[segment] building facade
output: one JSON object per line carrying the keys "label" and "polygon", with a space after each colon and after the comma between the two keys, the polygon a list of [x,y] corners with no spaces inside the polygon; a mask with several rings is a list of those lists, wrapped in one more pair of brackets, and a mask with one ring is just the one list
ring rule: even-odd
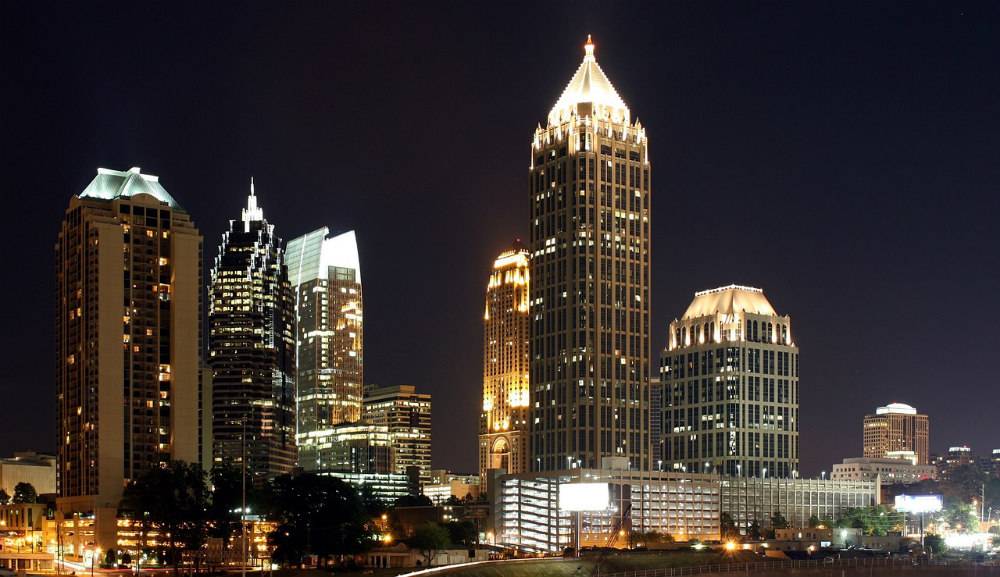
{"label": "building facade", "polygon": [[660,371],[664,469],[692,472],[715,472],[736,477],[794,477],[798,475],[799,351],[791,336],[790,316],[779,316],[760,289],[732,285],[697,293],[684,315],[670,324],[667,348],[662,352]]}
{"label": "building facade", "polygon": [[296,320],[296,380],[298,465],[308,471],[329,469],[331,463],[325,450],[327,433],[338,425],[356,423],[361,419],[363,390],[363,308],[361,275],[356,238],[353,231],[329,238],[329,230],[325,227],[289,241],[286,252],[289,279],[295,300]]}
{"label": "building facade", "polygon": [[[629,547],[631,534],[650,532],[668,533],[677,540],[718,540],[720,535],[719,514],[719,486],[717,477],[710,475],[690,475],[632,470],[575,468],[556,471],[503,476],[498,478],[493,503],[494,532],[497,544],[534,552],[557,552],[576,545],[577,533],[582,547]],[[608,508],[601,510],[576,513],[560,509],[560,491],[563,486],[576,483],[607,484]]]}
{"label": "building facade", "polygon": [[363,419],[367,426],[385,428],[389,437],[392,452],[389,472],[406,476],[411,468],[418,468],[421,482],[425,483],[430,481],[432,442],[432,403],[430,394],[418,393],[413,385],[397,385],[393,386],[370,388],[363,402]]}
{"label": "building facade", "polygon": [[791,528],[807,528],[811,517],[826,521],[834,521],[849,509],[870,507],[880,503],[880,484],[876,481],[863,481],[748,477],[736,478],[724,477],[719,480],[721,491],[721,511],[730,515],[737,529],[745,534],[755,521],[761,529],[771,528],[771,518],[774,512],[781,512]]}
{"label": "building facade", "polygon": [[241,465],[245,454],[248,477],[258,486],[276,476],[292,472],[296,464],[295,423],[294,303],[285,265],[282,243],[259,207],[252,180],[250,194],[240,219],[230,221],[228,230],[224,233],[211,273],[209,292],[209,355],[207,361],[212,370],[213,412],[213,463]]}
{"label": "building facade", "polygon": [[842,463],[832,465],[831,479],[838,480],[872,481],[879,480],[883,485],[900,484],[910,484],[925,480],[932,480],[937,478],[937,468],[933,465],[915,465],[910,459],[864,458],[845,458]]}
{"label": "building facade", "polygon": [[31,484],[39,495],[56,493],[57,489],[56,484],[57,460],[54,455],[42,454],[27,451],[14,453],[13,457],[0,459],[0,489],[10,496],[14,496],[14,489],[20,482]]}
{"label": "building facade", "polygon": [[537,127],[532,141],[529,172],[531,217],[530,229],[531,399],[531,471],[547,471],[565,468],[568,460],[585,468],[600,468],[605,457],[625,458],[634,470],[650,467],[648,416],[650,273],[650,168],[646,133],[599,66],[594,55],[594,46],[588,37],[583,61],[548,116],[546,127]]}
{"label": "building facade", "polygon": [[876,409],[875,415],[865,415],[863,422],[863,456],[871,458],[905,458],[917,465],[929,465],[929,420],[927,415],[919,414],[914,407],[901,403],[893,403]]}
{"label": "building facade", "polygon": [[483,394],[479,433],[479,459],[480,479],[487,480],[489,469],[502,469],[508,473],[520,473],[527,470],[528,450],[530,349],[529,274],[527,251],[516,246],[502,253],[495,260],[487,286],[484,319]]}
{"label": "building facade", "polygon": [[55,245],[56,281],[55,315],[59,514],[95,516],[96,544],[105,550],[114,547],[115,512],[125,483],[172,460],[208,464],[210,426],[204,422],[210,396],[203,390],[200,376],[201,358],[202,237],[186,211],[162,187],[157,178],[134,168],[124,172],[102,169],[82,193],[72,196]]}

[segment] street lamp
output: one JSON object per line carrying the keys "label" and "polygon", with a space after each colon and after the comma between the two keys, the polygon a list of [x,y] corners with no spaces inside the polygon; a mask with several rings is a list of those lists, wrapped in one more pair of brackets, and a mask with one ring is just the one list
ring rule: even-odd
{"label": "street lamp", "polygon": [[822,471],[821,474],[821,480],[825,480],[826,472],[827,471]]}

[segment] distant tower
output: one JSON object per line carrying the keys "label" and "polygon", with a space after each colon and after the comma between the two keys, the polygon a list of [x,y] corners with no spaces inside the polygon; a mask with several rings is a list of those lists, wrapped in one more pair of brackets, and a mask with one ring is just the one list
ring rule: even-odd
{"label": "distant tower", "polygon": [[733,476],[796,477],[799,469],[798,436],[798,362],[799,350],[792,340],[789,315],[780,317],[759,288],[730,285],[699,292],[681,318],[670,323],[667,348],[662,353],[660,374],[664,469],[700,473],[721,473]]}
{"label": "distant tower", "polygon": [[404,385],[382,387],[371,387],[364,399],[364,423],[371,428],[385,428],[391,443],[390,472],[406,476],[409,469],[416,467],[423,483],[430,483],[432,447],[432,400],[430,394],[417,392],[414,385]]}
{"label": "distant tower", "polygon": [[560,470],[570,466],[649,469],[651,450],[648,417],[650,274],[650,168],[646,134],[595,60],[593,44],[588,37],[583,61],[549,114],[546,127],[537,127],[533,137],[530,161],[530,224],[531,406],[531,470]]}
{"label": "distant tower", "polygon": [[488,485],[489,469],[503,469],[512,474],[526,472],[528,460],[528,425],[530,356],[529,268],[527,252],[517,243],[514,247],[500,254],[494,263],[487,286],[483,326],[484,335],[483,396],[479,436],[480,477],[483,488]]}
{"label": "distant tower", "polygon": [[93,515],[93,544],[105,550],[118,547],[114,539],[117,508],[125,483],[172,460],[206,464],[209,424],[201,420],[207,412],[200,377],[201,353],[202,237],[187,213],[161,185],[158,178],[134,168],[124,171],[101,169],[83,192],[71,198],[55,246],[56,291],[55,313],[58,473],[58,510],[66,515]]}
{"label": "distant tower", "polygon": [[906,459],[918,465],[929,465],[929,421],[927,415],[919,414],[914,407],[903,403],[892,403],[876,409],[875,414],[866,415],[863,420],[863,456],[873,458],[897,458]]}
{"label": "distant tower", "polygon": [[211,273],[209,292],[209,364],[213,373],[213,461],[219,464],[236,464],[242,462],[244,434],[246,439],[247,471],[257,486],[277,475],[289,473],[295,468],[294,303],[283,258],[282,243],[258,206],[252,180],[250,194],[240,219],[230,221],[228,230],[224,233]]}
{"label": "distant tower", "polygon": [[300,466],[306,470],[322,470],[331,468],[334,464],[329,453],[337,425],[355,423],[361,419],[363,391],[363,314],[361,273],[355,233],[351,231],[328,239],[329,230],[325,227],[289,241],[286,253],[289,277],[296,303],[297,329],[297,440]]}

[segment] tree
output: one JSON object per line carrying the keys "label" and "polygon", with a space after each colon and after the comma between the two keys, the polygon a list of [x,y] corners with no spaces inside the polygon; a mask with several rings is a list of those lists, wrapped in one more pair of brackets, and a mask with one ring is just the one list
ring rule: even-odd
{"label": "tree", "polygon": [[808,520],[808,527],[813,529],[818,527],[823,524],[819,518],[815,515],[811,515]]}
{"label": "tree", "polygon": [[428,522],[416,528],[413,536],[408,541],[409,545],[421,552],[425,560],[425,566],[430,567],[434,558],[440,550],[447,546],[449,538],[448,532],[438,524],[433,522]]}
{"label": "tree", "polygon": [[358,554],[374,543],[374,534],[370,524],[370,519],[358,494],[350,485],[338,478],[305,473],[297,475],[287,475],[276,478],[269,485],[265,506],[271,518],[278,522],[277,529],[268,537],[275,547],[274,559],[282,563],[300,564],[305,554],[315,554],[326,564],[331,557]]}
{"label": "tree", "polygon": [[724,511],[720,516],[720,534],[725,539],[729,539],[738,537],[739,533],[734,520],[730,513]]}
{"label": "tree", "polygon": [[943,538],[936,534],[927,534],[924,538],[924,548],[926,552],[937,554],[943,553],[947,548]]}
{"label": "tree", "polygon": [[388,508],[385,502],[381,500],[374,490],[372,486],[368,484],[363,484],[359,493],[363,505],[367,513],[371,517],[376,517],[381,515],[386,512]]}
{"label": "tree", "polygon": [[239,510],[242,506],[242,487],[241,470],[229,463],[225,463],[213,467],[210,476],[212,488],[212,498],[207,510],[207,517],[211,523],[210,536],[221,539],[223,552],[228,551],[234,534],[241,530]]}
{"label": "tree", "polygon": [[15,485],[12,503],[37,503],[37,491],[30,483],[24,482],[20,482]]}
{"label": "tree", "polygon": [[394,503],[394,507],[404,507],[427,506],[433,506],[433,503],[430,498],[424,495],[418,495],[416,496],[410,495],[398,498]]}
{"label": "tree", "polygon": [[446,526],[449,536],[450,543],[457,546],[471,547],[477,544],[478,540],[478,532],[476,526],[472,521],[465,520],[463,521],[455,521],[449,522]]}
{"label": "tree", "polygon": [[757,541],[761,540],[762,534],[760,525],[758,521],[754,519],[749,526],[747,531],[747,535],[753,540]]}
{"label": "tree", "polygon": [[972,507],[969,503],[956,501],[952,501],[944,509],[942,513],[942,517],[954,530],[967,531],[975,531],[978,524],[978,520],[976,515],[973,511]]}
{"label": "tree", "polygon": [[784,516],[780,511],[775,511],[772,515],[770,520],[772,529],[785,529],[789,526],[788,522]]}
{"label": "tree", "polygon": [[868,507],[847,509],[841,513],[836,522],[837,528],[852,528],[861,529],[865,535],[883,536],[900,528],[902,523],[902,516],[882,505]]}
{"label": "tree", "polygon": [[10,495],[6,493],[5,489],[0,489],[0,505],[5,505],[9,503],[11,499]]}
{"label": "tree", "polygon": [[[174,573],[178,574],[184,550],[200,552],[205,539],[207,498],[208,492],[204,473],[199,465],[175,460],[166,466],[150,470],[138,477],[125,488],[120,507],[124,515],[140,520],[140,547],[145,545],[145,536],[153,527],[162,535],[170,535],[160,556],[174,566]],[[196,564],[199,558],[196,554]]]}
{"label": "tree", "polygon": [[675,540],[671,534],[666,532],[652,531],[645,532],[635,531],[631,535],[631,542],[635,544],[644,545],[654,544],[673,543]]}

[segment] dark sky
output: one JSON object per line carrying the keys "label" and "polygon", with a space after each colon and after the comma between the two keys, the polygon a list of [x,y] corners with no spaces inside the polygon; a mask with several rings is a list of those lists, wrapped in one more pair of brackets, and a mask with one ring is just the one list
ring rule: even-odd
{"label": "dark sky", "polygon": [[1000,295],[1000,200],[1000,9],[995,3],[685,2],[649,3],[455,3],[304,2],[263,4],[129,4],[5,3],[0,16],[0,135],[2,142],[5,259],[0,286],[4,311],[0,343],[0,454],[27,447],[54,449],[52,246],[69,197],[85,188],[98,166],[155,173],[204,231],[207,261],[227,220],[238,216],[252,174],[266,215],[286,240],[323,225],[358,232],[365,285],[366,381],[387,384],[407,381],[434,394],[434,465],[472,472],[480,391],[482,294],[492,259],[514,237],[527,235],[530,138],[578,66],[587,32],[594,34],[598,60],[649,135],[653,174],[653,347],[663,347],[668,322],[684,311],[694,291],[734,282],[762,287],[780,314],[790,314],[801,351],[801,457],[805,474],[860,452],[860,420],[865,411],[898,399],[931,414],[932,449],[966,442],[982,453],[1000,445],[997,302]]}

